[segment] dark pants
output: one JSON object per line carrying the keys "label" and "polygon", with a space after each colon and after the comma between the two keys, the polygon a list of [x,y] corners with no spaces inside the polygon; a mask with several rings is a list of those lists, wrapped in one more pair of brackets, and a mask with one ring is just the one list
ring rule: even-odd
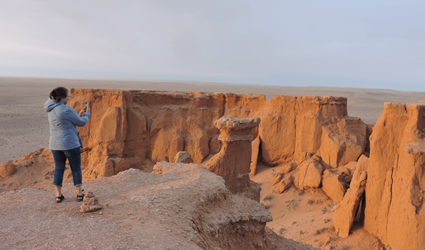
{"label": "dark pants", "polygon": [[68,159],[73,176],[74,186],[78,186],[82,185],[81,157],[81,152],[80,147],[68,150],[51,150],[52,152],[55,163],[54,177],[53,181],[53,185],[57,187],[62,187],[64,173],[65,169],[66,159]]}

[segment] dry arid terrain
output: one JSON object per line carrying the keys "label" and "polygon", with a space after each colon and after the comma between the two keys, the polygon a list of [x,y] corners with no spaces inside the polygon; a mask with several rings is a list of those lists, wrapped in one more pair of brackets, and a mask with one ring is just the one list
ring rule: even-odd
{"label": "dry arid terrain", "polygon": [[[0,229],[0,248],[33,249],[305,249],[402,249],[408,243],[398,244],[390,239],[398,225],[404,225],[411,235],[422,236],[422,226],[412,226],[394,218],[394,214],[406,214],[408,221],[421,224],[423,192],[422,171],[399,168],[399,159],[419,169],[422,163],[423,110],[414,105],[383,104],[387,102],[417,104],[425,99],[425,93],[374,89],[237,85],[215,83],[12,78],[0,78],[0,163],[10,161],[17,166],[16,173],[0,180],[0,223],[5,226]],[[80,214],[71,183],[73,179],[68,168],[65,173],[64,203],[56,205],[51,185],[54,166],[48,148],[49,126],[43,106],[51,90],[58,86],[73,88],[70,106],[79,109],[84,98],[93,98],[92,121],[80,131],[88,149],[83,150],[83,172],[87,189],[94,191],[104,209],[94,213]],[[347,228],[345,220],[355,220],[344,213],[350,206],[370,216]],[[191,154],[194,164],[169,164],[162,161],[174,161],[174,155],[183,149]],[[373,204],[381,211],[388,209],[387,215],[375,215],[371,206],[365,208],[364,191],[369,205]],[[403,194],[411,192],[414,212],[409,201],[403,200]],[[220,118],[223,114],[241,118],[260,117],[239,120],[229,117]],[[369,187],[365,189],[367,165],[374,168],[367,171]],[[238,93],[243,95],[202,93],[198,92]],[[411,246],[421,245],[420,240],[411,240]],[[378,131],[368,139],[375,123]],[[61,218],[66,218],[66,226],[60,228]],[[414,188],[396,190],[393,185]],[[382,221],[382,226],[369,218],[374,217]],[[197,164],[223,177],[218,178]],[[398,236],[401,242],[406,242],[407,236]],[[391,197],[401,205],[391,205]],[[104,131],[117,131],[112,137]],[[74,245],[74,241],[81,241],[81,247]],[[385,169],[378,164],[384,160]],[[108,89],[139,91],[113,91]],[[382,158],[388,152],[390,156]]]}

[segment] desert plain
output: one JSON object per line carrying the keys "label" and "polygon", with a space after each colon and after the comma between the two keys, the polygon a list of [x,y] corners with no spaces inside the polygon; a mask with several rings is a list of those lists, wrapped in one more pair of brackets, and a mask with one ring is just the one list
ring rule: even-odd
{"label": "desert plain", "polygon": [[[159,81],[90,80],[29,78],[10,78],[2,77],[0,83],[0,162],[15,161],[31,152],[48,147],[49,126],[43,106],[51,90],[56,87],[106,89],[137,90],[194,91],[245,94],[264,94],[267,101],[272,100],[275,95],[306,96],[322,96],[347,97],[348,116],[360,118],[366,124],[374,125],[383,111],[385,102],[400,103],[418,103],[425,98],[425,92],[409,92],[379,89],[342,88],[326,87],[300,87],[211,83]],[[348,238],[339,237],[333,226],[333,213],[337,204],[320,189],[315,190],[301,191],[292,186],[282,194],[275,193],[271,184],[273,177],[284,169],[285,165],[268,165],[259,163],[256,175],[249,178],[261,186],[260,201],[271,214],[273,220],[267,222],[267,226],[279,236],[306,243],[316,248],[329,249],[391,249],[377,238],[363,229],[361,225],[354,225]],[[127,245],[123,245],[122,250],[144,246],[149,250],[162,247],[145,241],[134,240],[139,236],[127,228],[146,229],[146,224],[152,223],[153,228],[158,226],[153,218],[142,220],[150,214],[136,214],[129,204],[121,204],[119,200],[111,198],[119,195],[105,187],[96,191],[101,195],[109,196],[102,199],[112,210],[104,209],[100,219],[99,214],[87,216],[82,220],[74,222],[76,227],[83,227],[88,224],[96,225],[94,229],[102,233],[105,242],[114,236],[107,236],[112,232],[103,230],[108,224],[113,225],[114,230],[120,231],[120,236]],[[51,187],[51,178],[47,178],[45,174],[54,169],[41,168],[26,176],[22,175],[0,179],[0,192],[7,191],[1,195],[13,198],[10,190],[22,190],[23,204],[10,204],[2,212],[13,210],[14,205],[20,213],[28,212],[21,206],[29,208],[33,206],[56,213],[79,217],[77,206],[72,203],[66,208],[62,208],[58,211],[54,202],[54,193]],[[128,192],[126,198],[138,200],[135,193],[137,182],[129,177],[130,173],[126,172],[120,176],[106,178],[115,178],[108,181],[103,178],[92,181],[109,182],[121,187]],[[47,236],[52,230],[47,224],[40,229],[47,241],[39,240],[39,245],[31,241],[33,248],[55,248],[60,246]],[[185,226],[175,227],[171,223],[173,216],[166,214],[167,223],[162,225],[165,229],[188,231]],[[162,249],[190,249],[191,245],[173,245],[172,242],[185,242],[176,239]],[[31,189],[43,190],[43,200],[31,201],[32,193]],[[73,196],[69,175],[65,192],[65,196]],[[143,171],[148,172],[152,171],[153,165],[148,159]],[[282,242],[289,245],[280,249],[299,249],[294,243]],[[149,195],[168,191],[168,187],[158,187],[158,190]],[[86,247],[95,249],[96,245],[85,240]],[[119,184],[120,178],[128,181],[129,185]],[[139,219],[143,221],[145,228],[135,224]],[[96,189],[95,182],[89,182],[88,186],[92,189]],[[3,231],[3,242],[8,241],[8,236]],[[65,248],[73,249],[72,243],[67,243]],[[143,233],[154,238],[152,231]],[[193,236],[186,232],[181,234],[189,238]],[[162,207],[167,206],[164,200],[159,202]],[[25,215],[34,221],[35,215]],[[149,178],[141,174],[140,179],[146,178],[147,183]],[[10,246],[0,242],[0,247]],[[173,239],[177,234],[173,234],[169,239]],[[52,245],[42,245],[49,241]],[[71,237],[75,238],[81,236],[77,234]],[[114,205],[123,209],[115,209]],[[26,227],[22,224],[20,230]],[[35,173],[42,172],[42,176]],[[97,247],[102,248],[100,242]]]}

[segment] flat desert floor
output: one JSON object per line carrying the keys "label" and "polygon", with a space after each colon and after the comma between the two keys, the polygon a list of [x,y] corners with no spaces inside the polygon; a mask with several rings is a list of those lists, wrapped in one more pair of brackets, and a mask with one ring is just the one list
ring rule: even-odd
{"label": "flat desert floor", "polygon": [[379,89],[344,88],[326,87],[302,87],[272,86],[195,82],[147,81],[93,80],[61,79],[23,78],[0,77],[0,162],[18,159],[35,150],[48,147],[49,129],[47,114],[43,108],[45,102],[51,90],[59,85],[69,88],[102,88],[106,89],[141,90],[200,91],[200,92],[247,93],[264,94],[268,101],[276,95],[309,96],[340,96],[348,98],[348,112],[349,116],[361,118],[366,123],[375,124],[383,109],[384,102],[417,103],[421,100],[425,100],[425,92],[409,92]]}

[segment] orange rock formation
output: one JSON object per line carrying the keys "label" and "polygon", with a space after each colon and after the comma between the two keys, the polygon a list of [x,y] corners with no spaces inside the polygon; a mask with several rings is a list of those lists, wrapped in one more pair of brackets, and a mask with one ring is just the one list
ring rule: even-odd
{"label": "orange rock formation", "polygon": [[294,177],[294,184],[296,188],[300,190],[304,190],[313,188],[317,188],[320,186],[322,178],[323,168],[320,157],[315,156],[304,161],[298,166],[295,172]]}
{"label": "orange rock formation", "polygon": [[[222,176],[225,181],[226,185],[231,192],[236,193],[243,192],[247,190],[250,184],[249,173],[250,173],[251,157],[251,141],[253,140],[253,136],[249,134],[253,128],[257,127],[260,123],[260,118],[256,117],[250,118],[236,118],[229,116],[223,116],[214,123],[217,128],[220,129],[220,134],[219,138],[222,142],[222,146],[221,151],[208,161],[205,166],[208,170]],[[259,199],[259,191],[258,193],[258,201]]]}
{"label": "orange rock formation", "polygon": [[14,174],[16,170],[16,165],[11,162],[5,162],[0,164],[0,177],[9,177]]}
{"label": "orange rock formation", "polygon": [[301,162],[309,156],[316,154],[322,157],[324,164],[334,168],[344,165],[350,161],[356,161],[366,147],[366,125],[360,119],[347,116],[347,98],[306,96],[305,97],[277,96],[267,102],[264,95],[245,94],[243,95],[216,93],[151,91],[133,91],[90,89],[71,89],[72,99],[69,105],[77,110],[83,107],[84,101],[89,101],[92,112],[91,120],[85,127],[79,128],[85,147],[83,151],[83,164],[89,166],[83,170],[85,178],[95,178],[103,176],[110,176],[132,167],[140,167],[148,157],[154,162],[163,161],[172,161],[178,151],[186,151],[191,154],[194,163],[200,163],[211,153],[217,153],[221,145],[217,139],[219,132],[213,125],[214,121],[225,115],[243,118],[258,116],[262,121],[258,128],[250,133],[259,141],[258,154],[251,157],[270,165],[275,165],[290,162]]}
{"label": "orange rock formation", "polygon": [[384,111],[374,127],[370,140],[371,148],[369,164],[367,172],[366,197],[365,219],[364,224],[366,230],[380,238],[385,243],[390,245],[393,250],[409,249],[414,250],[424,249],[425,243],[425,211],[423,207],[425,184],[425,106],[420,104],[407,104],[385,103]]}
{"label": "orange rock formation", "polygon": [[366,184],[367,172],[369,161],[367,157],[363,155],[359,160],[357,167],[354,172],[350,187],[340,203],[338,205],[335,210],[333,218],[335,229],[340,237],[348,238],[350,229],[356,217],[360,217],[359,210],[361,214],[361,203],[364,196],[364,192]]}

